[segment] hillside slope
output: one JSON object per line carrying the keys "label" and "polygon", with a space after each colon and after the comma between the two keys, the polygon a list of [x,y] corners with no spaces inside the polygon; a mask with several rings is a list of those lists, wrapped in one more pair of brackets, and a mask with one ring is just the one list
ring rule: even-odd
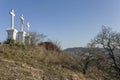
{"label": "hillside slope", "polygon": [[[2,45],[1,47],[0,45],[0,80],[85,80],[84,75],[79,72],[73,70],[68,67],[69,65],[68,63],[68,66],[66,61],[65,63],[67,64],[60,65],[62,64],[61,61],[64,55],[65,58],[67,55],[66,56],[61,53],[62,52],[48,51],[41,47],[27,48],[21,48],[13,46]],[[70,57],[67,58],[70,59]]]}

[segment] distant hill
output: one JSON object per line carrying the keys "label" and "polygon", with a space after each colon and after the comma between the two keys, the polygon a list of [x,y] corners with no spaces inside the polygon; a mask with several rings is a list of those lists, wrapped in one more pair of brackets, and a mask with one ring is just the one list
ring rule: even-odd
{"label": "distant hill", "polygon": [[[89,48],[81,47],[72,47],[74,48],[70,48],[64,49],[65,52],[72,53],[87,53],[88,49]],[[99,48],[99,50],[105,53],[106,55],[107,53],[107,51],[103,48]],[[118,49],[117,49],[113,52],[116,54],[120,54],[120,50]]]}
{"label": "distant hill", "polygon": [[80,47],[72,47],[74,48],[68,48],[63,50],[66,52],[71,53],[75,53],[79,52],[80,54],[80,52],[85,53],[87,52],[88,48]]}

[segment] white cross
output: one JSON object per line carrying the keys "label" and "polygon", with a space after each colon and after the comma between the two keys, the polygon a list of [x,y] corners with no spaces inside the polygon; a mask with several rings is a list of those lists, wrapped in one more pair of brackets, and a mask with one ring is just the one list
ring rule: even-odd
{"label": "white cross", "polygon": [[10,12],[11,18],[11,28],[14,29],[14,19],[15,13],[14,15],[14,11],[13,8]]}

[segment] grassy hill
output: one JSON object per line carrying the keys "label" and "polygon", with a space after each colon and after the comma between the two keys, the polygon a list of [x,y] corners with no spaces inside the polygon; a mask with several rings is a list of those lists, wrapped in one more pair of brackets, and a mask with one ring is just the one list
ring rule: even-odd
{"label": "grassy hill", "polygon": [[43,47],[37,46],[31,46],[27,47],[23,46],[14,46],[4,45],[0,45],[0,80],[108,80],[104,78],[106,73],[99,70],[96,67],[92,68],[94,67],[89,68],[89,70],[88,74],[83,74],[80,67],[78,66],[80,66],[77,61],[76,61],[72,55],[73,54],[68,54],[62,51],[47,50]]}
{"label": "grassy hill", "polygon": [[41,47],[23,47],[25,48],[21,47],[11,46],[5,45],[1,45],[0,48],[0,80],[68,80],[83,80],[84,78],[82,74],[80,72],[76,71],[72,71],[69,66],[70,66],[69,62],[65,62],[65,61],[70,60],[72,60],[72,58],[67,56],[67,53],[66,55],[63,53],[62,52],[48,51]]}

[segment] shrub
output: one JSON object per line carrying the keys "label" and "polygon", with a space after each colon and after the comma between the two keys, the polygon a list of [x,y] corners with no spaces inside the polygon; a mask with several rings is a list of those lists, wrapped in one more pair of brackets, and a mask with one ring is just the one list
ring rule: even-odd
{"label": "shrub", "polygon": [[9,44],[11,46],[15,45],[15,40],[13,39],[8,39],[3,43],[5,44]]}
{"label": "shrub", "polygon": [[39,46],[43,46],[46,50],[51,50],[60,51],[60,48],[58,47],[59,46],[54,43],[49,41],[45,41],[47,42],[43,42],[38,44]]}

